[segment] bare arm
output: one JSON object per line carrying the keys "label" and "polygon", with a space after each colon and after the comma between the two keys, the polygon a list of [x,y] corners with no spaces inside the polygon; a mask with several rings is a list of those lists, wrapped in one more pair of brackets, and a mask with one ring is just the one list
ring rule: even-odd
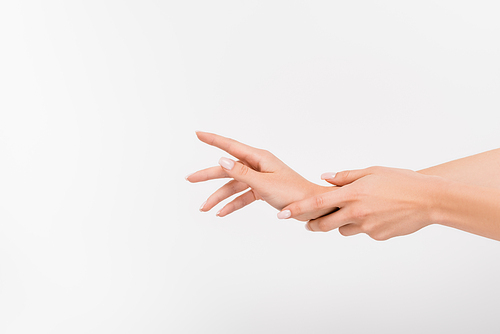
{"label": "bare arm", "polygon": [[433,209],[435,213],[434,216],[434,222],[451,227],[489,238],[495,239],[500,241],[500,189],[489,188],[485,187],[470,185],[465,185],[457,182],[447,181],[436,185],[437,202]]}
{"label": "bare arm", "polygon": [[233,178],[230,182],[212,194],[200,210],[207,211],[221,201],[247,188],[251,189],[228,204],[219,212],[221,217],[247,205],[257,199],[262,199],[281,211],[277,217],[310,220],[305,226],[312,231],[327,231],[338,228],[344,236],[365,232],[375,239],[381,240],[412,233],[430,224],[441,224],[500,241],[500,149],[493,150],[442,164],[416,172],[408,170],[380,167],[340,172],[325,179],[336,187],[322,187],[311,183],[300,176],[269,152],[253,148],[230,139],[213,134],[198,132],[199,140],[222,149],[241,160],[221,159],[220,166],[199,171],[187,177],[189,182],[198,182],[219,178]]}
{"label": "bare arm", "polygon": [[420,174],[440,176],[452,180],[472,185],[500,189],[500,148],[448,162],[435,166],[418,171]]}

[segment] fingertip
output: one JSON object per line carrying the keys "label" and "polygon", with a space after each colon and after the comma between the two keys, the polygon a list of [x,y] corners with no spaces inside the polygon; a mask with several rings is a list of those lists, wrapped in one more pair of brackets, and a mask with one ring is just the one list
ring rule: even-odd
{"label": "fingertip", "polygon": [[324,173],[321,175],[321,179],[323,180],[330,181],[334,179],[336,175],[336,173],[330,172],[326,172],[328,173]]}
{"label": "fingertip", "polygon": [[235,161],[231,159],[223,157],[219,159],[219,165],[225,169],[230,171],[231,170],[232,170],[235,164]]}
{"label": "fingertip", "polygon": [[189,181],[190,182],[191,182],[188,178],[195,173],[191,173],[185,176],[185,180]]}
{"label": "fingertip", "polygon": [[277,217],[280,219],[287,219],[291,217],[291,211],[289,210],[283,210],[281,211],[277,214]]}
{"label": "fingertip", "polygon": [[202,137],[207,137],[205,136],[209,133],[202,131],[197,131],[199,130],[195,131],[195,133],[199,140],[204,141],[203,139],[205,139],[205,140],[207,139]]}
{"label": "fingertip", "polygon": [[229,212],[220,213],[225,209],[223,208],[221,209],[216,213],[216,217],[220,217],[221,218],[226,216],[231,213],[231,211]]}

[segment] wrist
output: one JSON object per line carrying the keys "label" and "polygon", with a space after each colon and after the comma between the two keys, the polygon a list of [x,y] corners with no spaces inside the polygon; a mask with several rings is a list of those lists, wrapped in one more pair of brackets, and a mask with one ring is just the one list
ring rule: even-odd
{"label": "wrist", "polygon": [[436,177],[437,181],[436,181],[433,193],[432,222],[441,225],[462,229],[460,226],[461,217],[464,213],[460,208],[461,206],[465,207],[472,204],[462,197],[464,193],[469,186],[455,181],[439,177]]}
{"label": "wrist", "polygon": [[449,206],[450,194],[455,186],[454,182],[439,176],[429,176],[429,185],[426,189],[426,194],[428,213],[428,225],[437,224],[448,225],[451,220]]}

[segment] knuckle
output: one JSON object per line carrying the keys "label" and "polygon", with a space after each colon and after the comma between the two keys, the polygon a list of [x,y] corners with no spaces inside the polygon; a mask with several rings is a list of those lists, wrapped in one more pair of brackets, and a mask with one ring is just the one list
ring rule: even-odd
{"label": "knuckle", "polygon": [[232,180],[227,184],[230,191],[235,192],[237,191],[237,187],[238,183],[237,182],[233,182],[236,180]]}
{"label": "knuckle", "polygon": [[360,224],[359,226],[358,224],[359,231],[362,233],[370,234],[370,231],[367,225],[368,224]]}
{"label": "knuckle", "polygon": [[241,166],[240,173],[241,176],[246,176],[249,172],[249,167],[245,165],[242,164]]}
{"label": "knuckle", "polygon": [[253,154],[253,158],[256,160],[268,160],[273,156],[272,153],[267,150],[263,149],[256,149]]}
{"label": "knuckle", "polygon": [[336,174],[336,178],[340,178],[338,179],[343,180],[349,179],[348,178],[350,174],[350,171],[341,171]]}
{"label": "knuckle", "polygon": [[316,198],[315,196],[314,203],[314,208],[318,209],[323,208],[324,204],[324,200],[322,196],[317,196]]}
{"label": "knuckle", "polygon": [[336,192],[336,196],[339,202],[343,203],[344,202],[349,202],[350,200],[350,193],[348,188],[344,187],[342,190],[344,191],[340,191]]}
{"label": "knuckle", "polygon": [[349,188],[349,190],[346,195],[346,200],[353,201],[358,201],[360,198],[360,191],[359,187],[355,187],[353,188]]}
{"label": "knuckle", "polygon": [[361,210],[362,209],[355,209],[357,210],[353,210],[352,214],[351,214],[353,219],[357,221],[361,219],[362,218],[364,214]]}
{"label": "knuckle", "polygon": [[263,156],[268,157],[273,156],[273,155],[270,151],[263,149],[261,149],[260,152]]}
{"label": "knuckle", "polygon": [[259,161],[263,159],[265,157],[259,152],[252,151],[245,156],[245,160],[247,161],[256,160],[254,161]]}
{"label": "knuckle", "polygon": [[365,208],[359,207],[352,210],[351,215],[352,219],[356,221],[361,221],[365,219],[368,215],[368,211]]}
{"label": "knuckle", "polygon": [[361,229],[363,233],[365,233],[369,235],[376,233],[377,231],[376,225],[372,223],[366,222],[365,222],[360,225],[360,229]]}
{"label": "knuckle", "polygon": [[349,189],[349,197],[351,200],[352,201],[358,201],[362,199],[368,191],[367,186],[362,182],[361,182],[356,185],[356,186]]}

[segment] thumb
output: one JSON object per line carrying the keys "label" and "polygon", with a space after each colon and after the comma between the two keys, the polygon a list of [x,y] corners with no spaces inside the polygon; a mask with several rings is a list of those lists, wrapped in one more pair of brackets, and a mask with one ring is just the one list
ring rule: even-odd
{"label": "thumb", "polygon": [[342,171],[337,173],[333,173],[329,172],[321,175],[321,179],[322,179],[332,184],[339,186],[343,186],[353,182],[363,177],[373,173],[373,171],[368,168],[364,168],[366,169],[352,170]]}
{"label": "thumb", "polygon": [[219,163],[229,176],[233,178],[238,181],[248,184],[250,187],[254,187],[257,180],[259,179],[260,173],[245,165],[241,163],[228,158],[223,157],[219,159]]}

